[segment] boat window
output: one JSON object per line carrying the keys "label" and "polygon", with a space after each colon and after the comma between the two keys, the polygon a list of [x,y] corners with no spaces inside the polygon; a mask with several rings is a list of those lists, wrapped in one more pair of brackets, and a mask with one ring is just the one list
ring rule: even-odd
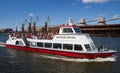
{"label": "boat window", "polygon": [[81,45],[79,45],[75,44],[74,46],[74,50],[82,51],[83,49]]}
{"label": "boat window", "polygon": [[43,47],[43,43],[41,42],[37,42],[37,46],[39,47]]}
{"label": "boat window", "polygon": [[73,33],[73,30],[70,28],[64,28],[63,31],[63,33]]}
{"label": "boat window", "polygon": [[91,51],[91,48],[89,44],[85,44],[85,49],[86,47],[87,51]]}
{"label": "boat window", "polygon": [[50,48],[52,47],[52,43],[45,43],[45,47]]}
{"label": "boat window", "polygon": [[12,38],[12,40],[17,40],[14,38]]}
{"label": "boat window", "polygon": [[16,45],[19,45],[19,41],[16,41]]}
{"label": "boat window", "polygon": [[73,46],[73,44],[63,44],[63,49],[72,50]]}
{"label": "boat window", "polygon": [[59,43],[53,43],[53,48],[58,49],[62,48],[61,47],[61,44]]}
{"label": "boat window", "polygon": [[17,42],[14,44],[18,45],[22,45],[20,46],[24,45],[22,41],[16,41]]}
{"label": "boat window", "polygon": [[92,49],[95,50],[96,50],[96,46],[93,44],[91,44]]}
{"label": "boat window", "polygon": [[24,45],[22,41],[19,41],[19,45]]}
{"label": "boat window", "polygon": [[36,42],[31,42],[31,46],[36,46]]}
{"label": "boat window", "polygon": [[74,28],[74,29],[76,33],[80,33],[80,29],[78,28]]}

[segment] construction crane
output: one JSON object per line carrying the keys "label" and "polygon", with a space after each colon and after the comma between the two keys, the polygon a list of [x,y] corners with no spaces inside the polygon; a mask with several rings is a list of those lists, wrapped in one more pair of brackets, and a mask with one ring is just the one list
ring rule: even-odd
{"label": "construction crane", "polygon": [[31,33],[32,33],[32,28],[31,30],[32,24],[32,17],[30,17],[30,20],[28,28],[28,32]]}
{"label": "construction crane", "polygon": [[36,34],[36,25],[38,21],[39,23],[39,17],[37,15],[36,18],[33,24],[33,32],[35,36]]}
{"label": "construction crane", "polygon": [[25,19],[22,24],[22,25],[21,29],[23,34],[25,32],[24,28],[26,23],[27,24],[28,23],[27,19]]}
{"label": "construction crane", "polygon": [[48,26],[49,21],[50,23],[50,17],[48,15],[47,20],[44,24],[45,24],[43,28],[42,27],[43,34],[43,38],[46,39],[48,31],[47,32]]}

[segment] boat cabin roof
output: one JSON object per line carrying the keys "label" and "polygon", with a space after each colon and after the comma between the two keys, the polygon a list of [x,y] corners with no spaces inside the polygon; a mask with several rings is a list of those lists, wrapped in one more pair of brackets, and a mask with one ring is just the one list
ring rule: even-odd
{"label": "boat cabin roof", "polygon": [[59,34],[76,34],[81,33],[79,26],[77,26],[70,20],[69,19],[69,24],[61,25],[60,27]]}

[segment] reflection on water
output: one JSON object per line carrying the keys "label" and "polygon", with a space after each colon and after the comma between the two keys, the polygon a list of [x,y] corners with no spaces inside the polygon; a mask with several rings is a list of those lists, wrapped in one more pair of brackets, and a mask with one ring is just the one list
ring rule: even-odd
{"label": "reflection on water", "polygon": [[[107,47],[111,46],[113,47],[115,46],[116,48],[114,49],[118,51],[118,53],[114,55],[118,56],[117,57],[116,61],[114,61],[114,58],[108,58],[109,61],[100,62],[101,59],[99,58],[97,59],[97,63],[96,61],[92,61],[90,62],[86,59],[76,59],[72,58],[64,57],[53,55],[38,53],[34,52],[20,51],[22,50],[9,49],[1,47],[0,48],[0,73],[120,73],[120,69],[119,71],[120,65],[120,48],[119,50],[120,38],[118,37],[112,37],[112,39],[114,43],[112,46],[108,37],[93,37],[93,39],[96,45],[99,46],[100,44],[104,44]],[[110,48],[113,49],[115,48]],[[103,60],[105,60],[104,58]]]}

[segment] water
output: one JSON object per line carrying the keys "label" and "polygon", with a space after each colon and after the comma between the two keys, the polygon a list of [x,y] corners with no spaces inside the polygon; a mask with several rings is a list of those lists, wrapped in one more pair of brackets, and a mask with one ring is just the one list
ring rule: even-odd
{"label": "water", "polygon": [[[22,50],[9,49],[2,47],[0,47],[0,73],[120,73],[120,47],[119,49],[120,41],[120,37],[110,37],[112,38],[106,37],[92,37],[97,47],[104,44],[106,48],[107,47],[111,49],[113,49],[117,51],[116,55],[115,53],[116,60],[115,60],[112,58],[103,59],[97,58],[97,59],[93,61],[93,60],[81,59],[77,59],[64,57],[53,55],[38,53],[34,52],[20,51]],[[0,34],[0,41],[5,42],[7,40],[8,36],[7,34]]]}

